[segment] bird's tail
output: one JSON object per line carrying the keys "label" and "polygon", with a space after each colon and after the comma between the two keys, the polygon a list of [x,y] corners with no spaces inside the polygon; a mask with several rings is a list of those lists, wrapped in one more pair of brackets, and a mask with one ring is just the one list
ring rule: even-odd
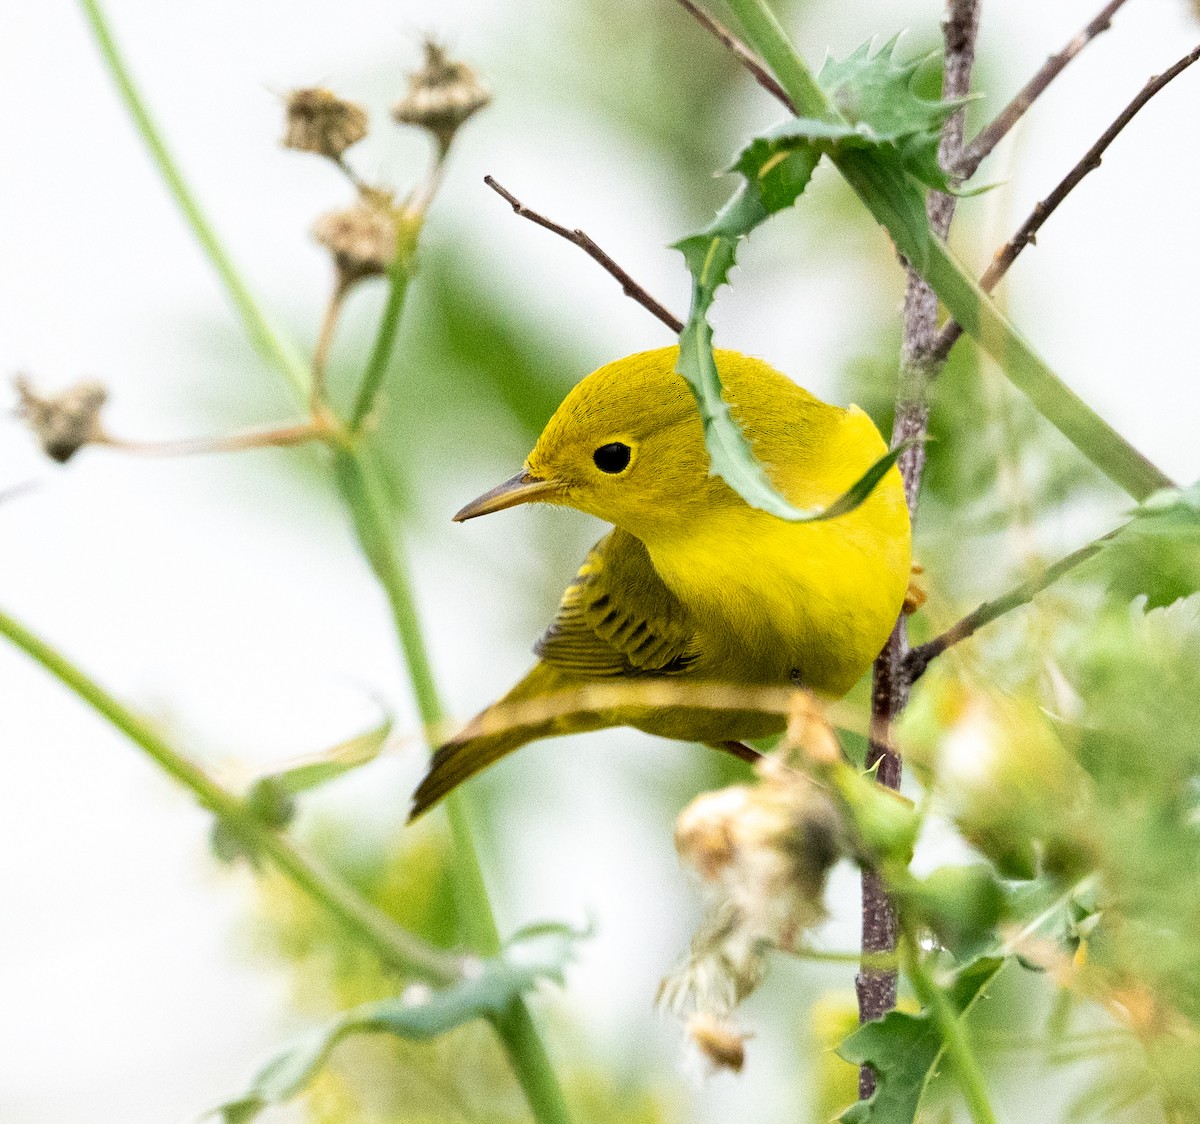
{"label": "bird's tail", "polygon": [[436,750],[426,774],[414,794],[409,819],[410,823],[465,781],[503,757],[532,741],[556,735],[591,731],[613,724],[612,716],[595,711],[568,715],[539,713],[538,700],[578,685],[580,681],[569,674],[540,662],[507,695],[481,713],[463,730]]}

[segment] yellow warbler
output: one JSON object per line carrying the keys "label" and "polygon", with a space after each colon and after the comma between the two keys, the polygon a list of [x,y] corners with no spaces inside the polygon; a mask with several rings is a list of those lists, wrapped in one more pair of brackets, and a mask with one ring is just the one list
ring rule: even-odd
{"label": "yellow warbler", "polygon": [[[466,779],[508,753],[537,738],[625,725],[670,738],[705,743],[744,755],[740,741],[781,731],[785,723],[780,714],[632,702],[565,712],[552,706],[554,698],[604,683],[675,681],[707,687],[804,687],[830,698],[847,692],[882,648],[900,613],[910,576],[910,525],[900,475],[893,467],[859,508],[827,522],[792,523],[751,507],[720,478],[710,474],[700,415],[691,391],[675,370],[677,347],[635,354],[600,368],[574,387],[549,422],[520,473],[461,509],[458,522],[530,501],[567,505],[614,524],[614,529],[593,548],[562,599],[556,618],[534,648],[540,661],[509,693],[438,749],[412,803],[414,818]],[[864,411],[825,404],[760,360],[729,351],[715,352],[726,399],[776,488],[798,508],[831,503],[887,451],[885,441]]]}

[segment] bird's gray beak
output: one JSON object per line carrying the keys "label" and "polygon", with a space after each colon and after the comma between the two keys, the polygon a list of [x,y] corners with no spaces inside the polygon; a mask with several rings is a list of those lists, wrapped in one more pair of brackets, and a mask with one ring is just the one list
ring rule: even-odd
{"label": "bird's gray beak", "polygon": [[525,503],[548,499],[562,490],[557,482],[540,479],[524,469],[511,478],[483,494],[465,506],[453,516],[453,522],[461,522]]}

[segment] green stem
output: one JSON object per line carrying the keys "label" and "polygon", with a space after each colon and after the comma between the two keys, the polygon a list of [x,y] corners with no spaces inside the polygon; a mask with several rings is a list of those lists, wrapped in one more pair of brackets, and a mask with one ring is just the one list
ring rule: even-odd
{"label": "green stem", "polygon": [[[1000,366],[1012,383],[1025,393],[1045,418],[1118,485],[1140,502],[1161,488],[1173,486],[1171,480],[1119,434],[1062,381],[1023,338],[935,236],[905,228],[901,220],[908,211],[893,198],[899,188],[866,150],[849,149],[831,154],[836,166],[917,272],[931,285],[952,316]],[[764,0],[729,0],[752,45],[771,66],[801,115],[836,120],[837,114]]]}
{"label": "green stem", "polygon": [[54,676],[150,756],[161,769],[192,792],[202,806],[211,812],[233,832],[252,854],[268,856],[283,873],[341,923],[361,943],[373,950],[383,961],[401,971],[439,985],[450,984],[460,976],[457,959],[426,943],[374,908],[350,887],[332,874],[318,868],[283,835],[264,824],[246,809],[243,801],[213,781],[200,767],[175,750],[146,722],[101,687],[61,653],[4,612],[0,611],[0,633]]}
{"label": "green stem", "polygon": [[989,1102],[984,1078],[961,1019],[953,1009],[945,995],[928,974],[911,937],[906,934],[900,942],[906,973],[918,998],[931,1013],[941,1033],[946,1053],[951,1061],[972,1118],[976,1124],[996,1124],[996,1119]]}
{"label": "green stem", "polygon": [[390,272],[388,295],[372,350],[360,384],[349,422],[351,431],[358,431],[373,410],[388,367],[400,321],[411,276],[411,261],[399,255]]}
{"label": "green stem", "polygon": [[821,950],[802,945],[791,953],[798,958],[816,962],[859,965],[879,971],[895,971],[897,964],[897,956],[893,953],[870,954],[859,951],[849,951]]}
{"label": "green stem", "polygon": [[98,47],[131,118],[169,190],[220,277],[246,327],[248,333],[262,354],[278,366],[301,397],[307,398],[310,379],[309,365],[292,343],[279,333],[246,286],[186,182],[138,90],[112,34],[98,0],[79,0]]}
{"label": "green stem", "polygon": [[[309,368],[294,346],[276,331],[240,277],[171,156],[117,48],[98,0],[80,0],[102,55],[134,121],[163,178],[234,301],[252,338],[284,373],[301,400],[307,400],[311,378]],[[423,722],[428,729],[441,724],[442,712],[421,633],[401,551],[379,506],[364,459],[356,450],[344,449],[335,452],[335,470],[364,550],[387,595]],[[563,1096],[523,1000],[514,1004],[524,1015],[496,1021],[496,1027],[515,1073],[540,1124],[565,1124],[568,1119]],[[474,846],[463,794],[456,794],[446,801],[455,848],[455,873],[460,914],[468,941],[483,956],[499,950],[500,942]],[[367,372],[375,391],[382,380],[402,308],[411,263],[407,263],[402,286],[395,271],[383,322]]]}
{"label": "green stem", "polygon": [[515,1074],[524,1092],[538,1124],[571,1124],[571,1119],[554,1070],[527,1006],[522,1000],[517,999],[504,1014],[492,1019],[492,1025],[503,1043],[512,1061]]}
{"label": "green stem", "polygon": [[1036,409],[1104,473],[1131,496],[1141,502],[1160,489],[1174,487],[1173,481],[1135,448],[1058,377],[936,237],[932,239],[927,267],[921,271],[953,317],[998,364],[1010,381],[1030,399]]}
{"label": "green stem", "polygon": [[838,121],[843,119],[826,97],[824,92],[799,54],[792,45],[786,32],[765,0],[729,0],[729,5],[741,22],[749,43],[755,47],[773,71],[791,100],[796,116]]}
{"label": "green stem", "polygon": [[[361,457],[345,449],[335,453],[334,469],[340,491],[350,511],[361,547],[388,599],[396,632],[403,652],[427,739],[434,744],[444,723],[443,708],[435,684],[408,577],[404,550],[396,529],[388,525],[377,484]],[[446,805],[457,856],[456,883],[460,917],[469,943],[480,955],[493,955],[500,950],[500,943],[469,826],[469,816],[463,802],[466,795],[458,791],[447,798]]]}

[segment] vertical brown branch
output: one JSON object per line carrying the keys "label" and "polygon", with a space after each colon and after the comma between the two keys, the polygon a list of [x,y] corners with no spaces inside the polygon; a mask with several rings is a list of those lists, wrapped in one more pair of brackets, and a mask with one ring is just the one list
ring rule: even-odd
{"label": "vertical brown branch", "polygon": [[[904,333],[892,444],[925,435],[928,419],[928,386],[938,366],[935,356],[938,333],[938,300],[932,289],[912,269],[908,270],[904,309]],[[897,970],[877,966],[895,954],[897,937],[896,913],[876,872],[864,870],[862,880],[862,948],[865,960],[855,981],[861,1022],[879,1018],[896,1004]],[[911,679],[904,661],[908,646],[905,621],[901,618],[874,666],[871,732],[868,765],[877,765],[878,782],[895,790],[900,786],[902,760],[891,744],[890,725],[907,703]],[[948,0],[943,26],[945,42],[944,97],[960,97],[969,91],[982,0]],[[919,491],[925,459],[924,443],[916,442],[898,460],[909,508],[915,524]],[[946,239],[957,203],[953,196],[932,192],[926,205],[933,233]],[[961,111],[947,122],[938,153],[942,167],[953,167],[962,148],[964,123]],[[865,1065],[860,1074],[860,1097],[869,1097],[875,1089],[875,1073]]]}

